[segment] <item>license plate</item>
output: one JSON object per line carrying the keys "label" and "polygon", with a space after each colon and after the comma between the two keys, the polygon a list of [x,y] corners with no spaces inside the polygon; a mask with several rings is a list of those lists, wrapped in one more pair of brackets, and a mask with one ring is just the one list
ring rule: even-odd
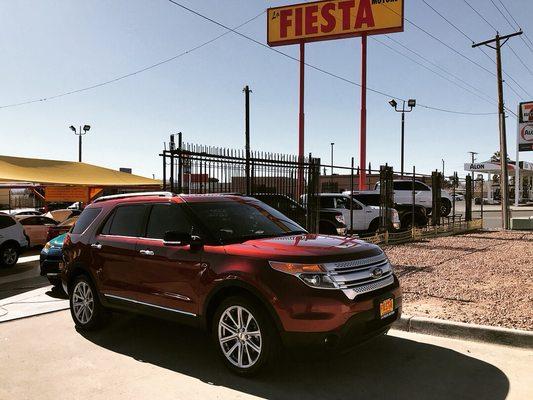
{"label": "license plate", "polygon": [[394,300],[393,298],[389,298],[380,302],[379,306],[380,316],[381,319],[385,318],[393,314],[394,312]]}

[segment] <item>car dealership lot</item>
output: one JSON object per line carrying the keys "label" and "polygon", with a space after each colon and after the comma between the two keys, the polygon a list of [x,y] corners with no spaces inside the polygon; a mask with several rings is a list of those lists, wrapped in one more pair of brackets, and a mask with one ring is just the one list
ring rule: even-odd
{"label": "car dealership lot", "polygon": [[209,338],[197,331],[173,323],[132,315],[117,316],[111,324],[100,332],[82,334],[76,331],[68,310],[0,324],[0,373],[2,377],[0,399],[153,399],[202,399],[209,398],[228,399],[257,397],[283,399],[305,398],[310,399],[362,398],[375,399],[388,398],[431,399],[518,399],[533,398],[533,387],[528,383],[529,367],[533,361],[533,352],[527,350],[413,334],[395,331],[347,355],[333,359],[296,361],[289,359],[275,369],[252,379],[240,378],[227,371],[212,350]]}

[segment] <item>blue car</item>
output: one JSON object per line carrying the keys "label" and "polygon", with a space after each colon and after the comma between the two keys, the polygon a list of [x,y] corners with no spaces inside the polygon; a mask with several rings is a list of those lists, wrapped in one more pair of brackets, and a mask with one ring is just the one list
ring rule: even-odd
{"label": "blue car", "polygon": [[61,289],[62,288],[60,276],[59,264],[62,260],[62,251],[66,233],[64,233],[54,238],[45,244],[40,254],[40,275],[47,277],[49,281],[53,286]]}

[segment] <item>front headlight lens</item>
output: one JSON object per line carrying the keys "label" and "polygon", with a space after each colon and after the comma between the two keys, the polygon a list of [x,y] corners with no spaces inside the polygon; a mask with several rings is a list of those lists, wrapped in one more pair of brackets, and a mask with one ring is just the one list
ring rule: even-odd
{"label": "front headlight lens", "polygon": [[304,264],[269,261],[269,263],[273,269],[296,276],[309,286],[314,288],[329,289],[335,289],[336,286],[324,268],[319,264]]}
{"label": "front headlight lens", "polygon": [[47,242],[44,246],[42,250],[43,252],[48,253],[51,247],[52,247],[50,242]]}

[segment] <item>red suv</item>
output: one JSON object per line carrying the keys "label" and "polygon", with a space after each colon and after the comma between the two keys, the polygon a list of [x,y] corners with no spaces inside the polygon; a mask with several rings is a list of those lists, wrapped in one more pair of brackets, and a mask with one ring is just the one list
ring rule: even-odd
{"label": "red suv", "polygon": [[386,332],[401,313],[401,290],[387,257],[379,247],[353,238],[310,234],[279,212],[256,199],[234,195],[177,195],[163,192],[110,196],[99,199],[85,209],[64,243],[62,273],[63,286],[69,295],[71,314],[78,328],[87,330],[99,327],[110,310],[116,309],[174,318],[210,331],[223,360],[230,369],[242,375],[253,374],[275,358],[282,346],[312,346],[316,349],[344,349]]}

